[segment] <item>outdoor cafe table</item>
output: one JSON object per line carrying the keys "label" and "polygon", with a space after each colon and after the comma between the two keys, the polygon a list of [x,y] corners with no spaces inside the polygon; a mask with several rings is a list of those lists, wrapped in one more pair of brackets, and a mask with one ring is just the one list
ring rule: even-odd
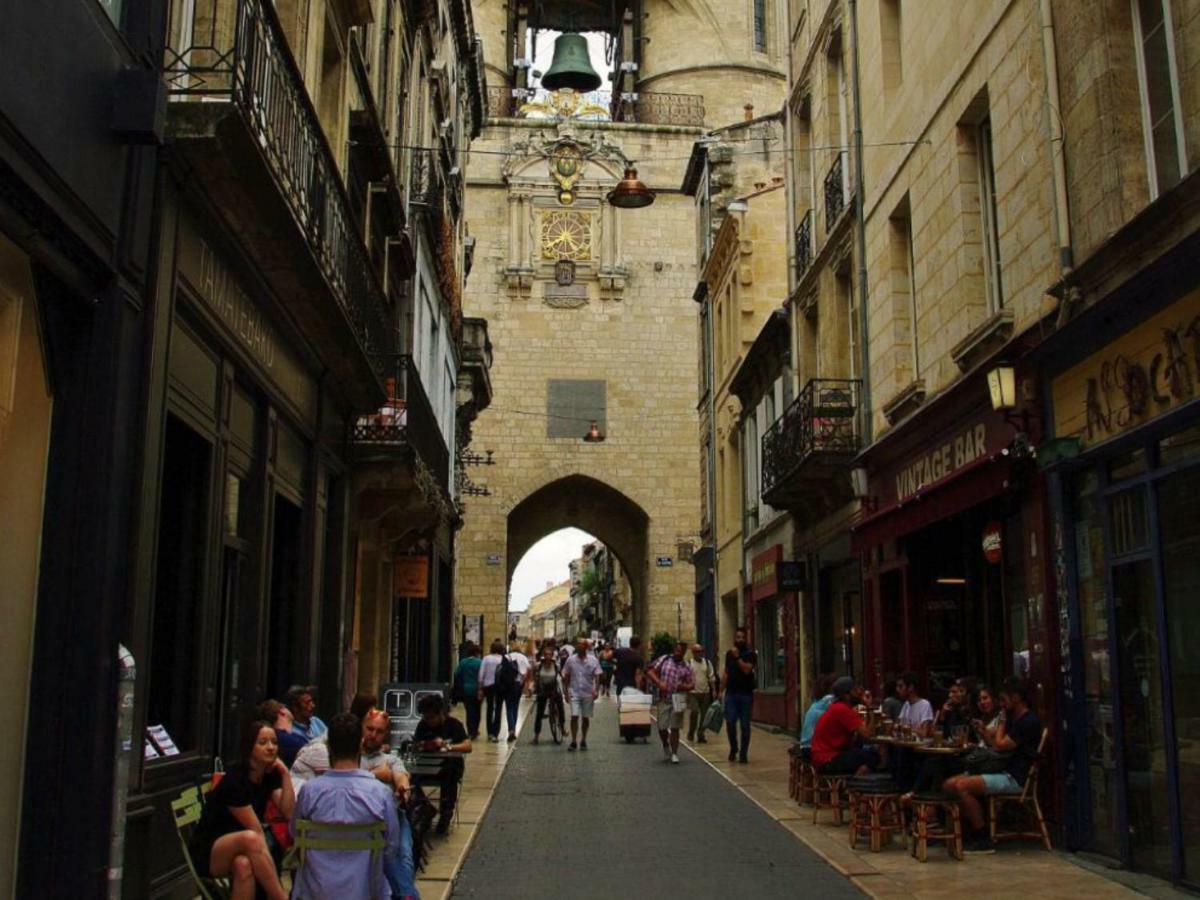
{"label": "outdoor cafe table", "polygon": [[411,776],[421,778],[435,778],[441,775],[446,762],[451,759],[462,759],[466,754],[456,751],[437,751],[433,752],[422,752],[414,754],[404,760],[406,768]]}

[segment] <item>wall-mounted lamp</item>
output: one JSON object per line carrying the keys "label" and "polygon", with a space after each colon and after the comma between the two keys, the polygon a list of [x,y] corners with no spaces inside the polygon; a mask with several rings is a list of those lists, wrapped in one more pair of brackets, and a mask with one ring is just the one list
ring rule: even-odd
{"label": "wall-mounted lamp", "polygon": [[1036,415],[1030,411],[1028,402],[1023,405],[1019,413],[1013,413],[1018,404],[1016,375],[1014,366],[1002,362],[990,370],[987,375],[988,388],[992,407],[995,411],[1002,412],[1005,421],[1017,428],[1019,433],[1026,434],[1030,431],[1031,421]]}
{"label": "wall-mounted lamp", "polygon": [[859,466],[850,470],[850,478],[853,497],[861,502],[863,507],[871,511],[875,510],[878,505],[878,498],[871,496],[867,468]]}
{"label": "wall-mounted lamp", "polygon": [[599,428],[596,420],[592,420],[588,431],[583,437],[583,441],[591,443],[599,443],[606,441],[606,436]]}

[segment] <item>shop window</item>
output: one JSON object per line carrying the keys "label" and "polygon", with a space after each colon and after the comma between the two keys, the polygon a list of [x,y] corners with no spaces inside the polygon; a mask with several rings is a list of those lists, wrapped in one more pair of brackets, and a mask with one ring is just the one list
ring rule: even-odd
{"label": "shop window", "polygon": [[1074,487],[1073,507],[1075,563],[1082,639],[1083,695],[1086,723],[1085,739],[1087,760],[1086,780],[1091,797],[1090,849],[1116,858],[1119,853],[1116,835],[1118,819],[1118,777],[1116,759],[1112,665],[1110,657],[1107,603],[1105,551],[1103,531],[1103,509],[1095,473],[1089,472],[1080,476]]}
{"label": "shop window", "polygon": [[267,642],[267,691],[269,696],[282,697],[291,684],[310,681],[310,674],[300,670],[307,651],[307,626],[306,605],[303,595],[303,581],[302,512],[299,506],[277,493],[274,500],[272,531],[270,597]]}
{"label": "shop window", "polygon": [[[1200,760],[1189,750],[1200,740],[1200,606],[1195,601],[1200,594],[1200,508],[1194,500],[1200,493],[1200,466],[1192,466],[1163,480],[1159,486],[1159,530],[1161,534],[1165,608],[1172,694],[1179,764],[1179,784],[1186,785],[1200,784]],[[1184,863],[1187,871],[1194,871],[1200,856],[1190,856],[1200,851],[1200,819],[1184,814],[1182,821],[1184,853],[1191,858]]]}
{"label": "shop window", "polygon": [[767,599],[758,602],[755,607],[754,625],[755,629],[754,644],[759,655],[758,680],[760,689],[781,689],[785,687],[786,651],[784,642],[783,607],[778,599]]}
{"label": "shop window", "polygon": [[1133,0],[1133,21],[1150,189],[1152,199],[1176,185],[1187,171],[1179,95],[1179,85],[1171,31],[1172,25],[1168,0]]}
{"label": "shop window", "polygon": [[1146,492],[1141,486],[1114,495],[1110,501],[1112,548],[1112,555],[1119,557],[1147,549],[1149,542],[1149,530]]}
{"label": "shop window", "polygon": [[203,686],[198,678],[201,614],[208,541],[211,444],[175,417],[168,415],[162,470],[162,490],[159,512],[155,602],[153,616],[147,726],[163,726],[180,752],[198,749],[199,696]]}

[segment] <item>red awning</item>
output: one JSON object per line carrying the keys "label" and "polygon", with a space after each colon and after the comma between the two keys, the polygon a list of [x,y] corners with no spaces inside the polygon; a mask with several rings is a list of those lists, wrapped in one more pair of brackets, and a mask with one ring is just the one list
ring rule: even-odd
{"label": "red awning", "polygon": [[851,545],[853,554],[862,553],[885,541],[914,532],[932,523],[943,520],[1001,494],[1010,485],[1010,458],[1002,454],[994,454],[974,461],[951,475],[927,485],[907,499],[868,516],[852,527]]}

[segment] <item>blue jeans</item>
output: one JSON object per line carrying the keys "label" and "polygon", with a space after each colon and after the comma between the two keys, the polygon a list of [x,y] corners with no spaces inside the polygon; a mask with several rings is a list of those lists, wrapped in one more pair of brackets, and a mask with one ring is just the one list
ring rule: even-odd
{"label": "blue jeans", "polygon": [[[731,754],[736,753],[743,758],[747,757],[750,741],[750,724],[753,701],[753,693],[737,693],[727,692],[725,698],[725,717]],[[740,748],[738,742],[737,725],[740,721],[741,727]]]}
{"label": "blue jeans", "polygon": [[404,897],[411,896],[419,900],[419,894],[416,887],[416,878],[413,858],[412,839],[412,832],[404,810],[398,810],[400,838],[400,849],[394,857],[384,857],[384,872],[393,896]]}
{"label": "blue jeans", "polygon": [[463,698],[468,736],[473,740],[478,739],[481,716],[481,703],[476,694],[473,693]]}
{"label": "blue jeans", "polygon": [[504,699],[508,730],[509,735],[516,735],[519,706],[522,695],[522,688],[518,683]]}

